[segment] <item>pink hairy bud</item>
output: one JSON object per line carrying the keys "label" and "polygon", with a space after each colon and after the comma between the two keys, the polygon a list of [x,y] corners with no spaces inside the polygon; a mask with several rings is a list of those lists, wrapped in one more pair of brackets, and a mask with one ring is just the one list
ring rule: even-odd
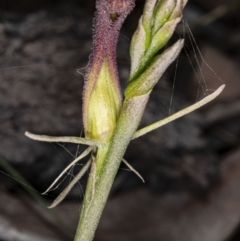
{"label": "pink hairy bud", "polygon": [[85,135],[87,138],[104,140],[110,137],[114,129],[122,104],[122,99],[117,68],[116,57],[116,47],[119,35],[120,29],[126,17],[130,12],[133,9],[135,0],[97,0],[96,5],[97,10],[95,15],[94,24],[93,51],[89,61],[85,78],[85,83],[83,99],[83,115]]}

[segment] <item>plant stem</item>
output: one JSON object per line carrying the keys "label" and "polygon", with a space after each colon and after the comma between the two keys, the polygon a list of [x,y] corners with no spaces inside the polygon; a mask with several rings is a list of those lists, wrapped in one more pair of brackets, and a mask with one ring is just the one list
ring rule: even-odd
{"label": "plant stem", "polygon": [[[149,98],[149,93],[147,94],[131,98],[125,101],[112,138],[105,146],[98,148],[96,158],[93,162],[96,162],[92,166],[89,176],[87,187],[81,212],[80,219],[76,232],[75,241],[89,241],[93,240],[95,231],[99,222],[102,213],[104,208],[112,185],[123,156],[130,141],[138,126],[143,114],[146,105]],[[101,165],[97,165],[98,162],[102,163]]]}

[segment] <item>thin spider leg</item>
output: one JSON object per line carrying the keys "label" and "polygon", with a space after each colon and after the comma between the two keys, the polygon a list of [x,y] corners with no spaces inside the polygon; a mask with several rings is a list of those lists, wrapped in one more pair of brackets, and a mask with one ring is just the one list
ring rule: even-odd
{"label": "thin spider leg", "polygon": [[222,92],[225,87],[225,85],[221,85],[217,90],[203,99],[194,104],[190,106],[185,108],[186,109],[181,110],[174,114],[162,120],[158,121],[154,123],[135,132],[135,133],[133,136],[132,140],[137,138],[148,133],[149,132],[154,130],[162,126],[167,124],[172,121],[177,119],[195,110],[203,106],[214,99]]}
{"label": "thin spider leg", "polygon": [[124,159],[122,159],[122,160],[128,168],[136,174],[143,182],[144,184],[145,182],[145,181],[138,171],[137,171]]}
{"label": "thin spider leg", "polygon": [[92,147],[88,147],[84,152],[68,165],[59,175],[49,187],[44,193],[41,194],[46,194],[56,183],[63,175],[66,172],[76,163],[80,160],[82,159],[90,153],[94,148]]}
{"label": "thin spider leg", "polygon": [[63,136],[59,137],[43,135],[39,135],[28,132],[25,132],[25,135],[30,138],[34,140],[46,142],[62,142],[71,143],[87,145],[92,146],[101,146],[101,142],[96,140],[92,140],[79,137],[69,136]]}
{"label": "thin spider leg", "polygon": [[57,206],[67,195],[73,187],[81,178],[86,172],[89,168],[91,164],[91,160],[93,159],[89,159],[89,160],[79,172],[74,178],[68,185],[58,196],[48,208],[53,208]]}

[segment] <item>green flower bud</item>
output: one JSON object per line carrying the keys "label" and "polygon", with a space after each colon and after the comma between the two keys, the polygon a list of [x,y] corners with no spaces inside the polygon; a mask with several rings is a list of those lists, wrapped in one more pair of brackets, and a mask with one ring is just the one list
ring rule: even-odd
{"label": "green flower bud", "polygon": [[172,13],[176,5],[176,0],[161,0],[163,1],[159,1],[158,5],[156,7],[154,20],[153,29],[153,34],[155,34],[163,25],[168,20]]}
{"label": "green flower bud", "polygon": [[167,68],[176,58],[179,54],[183,46],[184,42],[183,40],[180,40],[166,50],[160,55],[157,56],[153,58],[153,60],[146,70],[139,77],[133,81],[129,83],[125,91],[125,98],[128,99],[137,96],[143,95],[148,93],[151,91]]}
{"label": "green flower bud", "polygon": [[153,59],[160,50],[164,47],[171,37],[177,25],[181,19],[181,13],[183,8],[186,3],[186,0],[147,0],[143,13],[142,17],[139,21],[139,24],[137,29],[133,36],[131,44],[130,52],[131,56],[131,70],[129,82],[130,83],[139,77],[148,67]]}
{"label": "green flower bud", "polygon": [[163,52],[160,51],[167,43],[171,37],[177,25],[181,19],[182,10],[188,0],[147,0],[146,4],[144,8],[143,15],[140,19],[138,27],[133,36],[130,49],[131,61],[131,71],[129,81],[125,93],[125,98],[129,99],[135,96],[138,96],[146,94],[150,92],[156,84],[161,76],[169,65],[174,61],[179,54],[183,46],[184,41],[180,40],[172,46]]}
{"label": "green flower bud", "polygon": [[146,37],[145,43],[146,47],[148,47],[150,43],[152,35],[152,27],[154,12],[154,10],[158,1],[156,0],[152,0],[150,1],[146,1],[144,8],[143,14],[142,17],[142,24],[145,31]]}

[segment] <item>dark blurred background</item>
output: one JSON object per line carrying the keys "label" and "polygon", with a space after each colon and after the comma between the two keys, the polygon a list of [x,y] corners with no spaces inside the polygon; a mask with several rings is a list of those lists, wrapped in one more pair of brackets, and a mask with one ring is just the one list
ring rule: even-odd
{"label": "dark blurred background", "polygon": [[[240,241],[240,68],[240,1],[190,0],[184,12],[184,19],[178,28],[172,42],[180,37],[185,37],[185,46],[178,61],[171,66],[154,89],[141,125],[144,126],[192,104],[224,83],[226,87],[223,93],[215,100],[203,108],[140,138],[132,142],[127,151],[125,157],[141,174],[147,182],[143,184],[139,178],[122,165],[117,176],[108,202],[95,237],[96,241],[235,241]],[[41,197],[40,193],[45,190],[68,163],[86,147],[66,144],[62,145],[36,142],[24,137],[25,130],[40,134],[80,136],[83,132],[81,106],[82,102],[83,76],[92,46],[92,22],[95,1],[25,0],[2,0],[0,4],[0,193],[0,241],[69,241],[76,227],[86,182],[85,176],[72,191],[66,200],[52,211],[47,211],[45,202],[50,203],[73,178],[86,159],[71,170],[56,189]],[[130,66],[129,47],[131,37],[137,25],[145,0],[136,0],[136,7],[123,26],[118,46],[118,63],[122,89],[126,86]]]}

